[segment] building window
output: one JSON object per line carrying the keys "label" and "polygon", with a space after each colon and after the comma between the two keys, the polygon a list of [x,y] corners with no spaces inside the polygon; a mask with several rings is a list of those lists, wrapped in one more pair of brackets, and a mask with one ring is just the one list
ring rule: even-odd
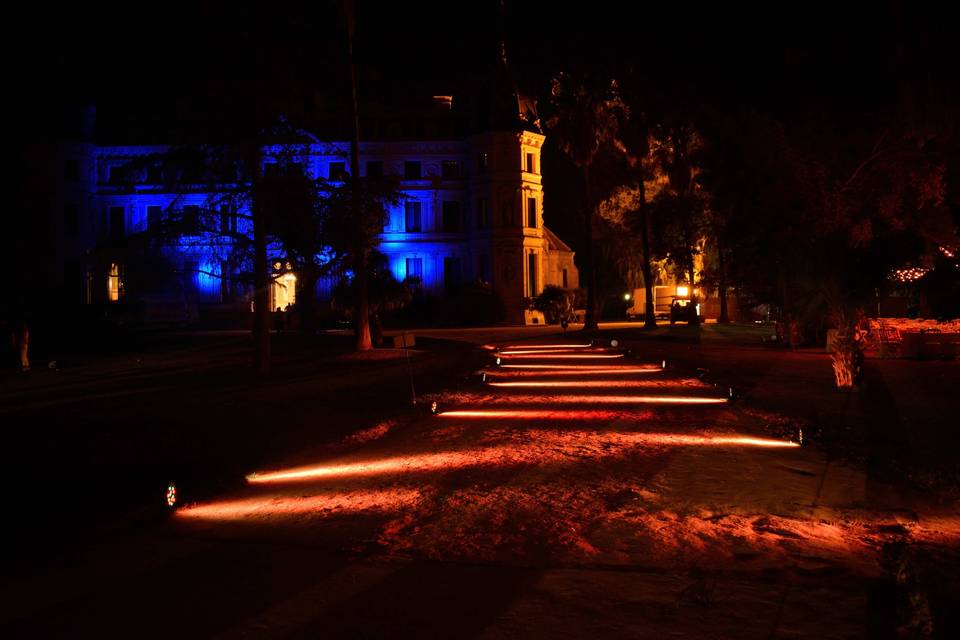
{"label": "building window", "polygon": [[423,279],[422,258],[406,258],[406,279],[414,281],[417,285],[422,284]]}
{"label": "building window", "polygon": [[161,166],[155,165],[147,166],[146,183],[155,185],[163,183],[163,171]]}
{"label": "building window", "polygon": [[416,201],[408,201],[405,205],[405,232],[420,232],[422,228],[421,221],[421,203]]}
{"label": "building window", "polygon": [[528,279],[527,293],[528,297],[535,297],[537,294],[537,257],[536,253],[530,253],[528,256],[528,267],[527,271]]}
{"label": "building window", "polygon": [[383,177],[384,173],[384,165],[382,161],[367,161],[366,166],[366,173],[367,177],[371,177],[378,178]]}
{"label": "building window", "polygon": [[489,282],[489,256],[485,254],[478,255],[478,265],[477,276],[479,281],[484,282]]}
{"label": "building window", "polygon": [[152,230],[156,229],[160,226],[162,219],[162,207],[158,205],[149,205],[147,208],[147,228]]}
{"label": "building window", "polygon": [[122,238],[125,232],[125,212],[123,206],[114,206],[109,208],[109,230],[110,238],[114,240]]}
{"label": "building window", "polygon": [[460,177],[459,162],[455,161],[446,160],[441,163],[442,178],[447,179],[456,179]]}
{"label": "building window", "polygon": [[564,288],[568,288],[568,272],[566,268],[563,268],[561,273],[562,279],[562,287]]}
{"label": "building window", "polygon": [[444,293],[449,296],[457,295],[460,291],[461,287],[461,268],[460,257],[445,257],[443,261]]}
{"label": "building window", "polygon": [[64,208],[64,229],[66,234],[71,237],[76,237],[79,233],[79,207],[75,204],[67,204]]}
{"label": "building window", "polygon": [[535,153],[525,153],[525,171],[529,173],[536,173],[535,168]]}
{"label": "building window", "polygon": [[197,205],[184,205],[182,212],[182,221],[184,233],[191,234],[198,234],[201,228],[200,211],[200,207]]}
{"label": "building window", "polygon": [[231,301],[231,284],[230,280],[231,272],[228,260],[220,260],[219,263],[220,287],[220,303]]}
{"label": "building window", "polygon": [[230,233],[236,231],[236,214],[231,205],[225,204],[220,206],[219,216],[220,218],[220,233]]}
{"label": "building window", "polygon": [[421,178],[421,161],[405,161],[404,166],[404,179],[409,180],[417,180]]}
{"label": "building window", "polygon": [[444,201],[442,205],[442,228],[444,232],[455,233],[460,231],[461,209],[459,201]]}
{"label": "building window", "polygon": [[329,170],[328,175],[330,180],[344,180],[346,175],[345,162],[331,162],[329,165]]}
{"label": "building window", "polygon": [[477,209],[476,213],[477,227],[479,229],[486,229],[489,223],[488,214],[488,200],[485,198],[479,198],[477,201]]}
{"label": "building window", "polygon": [[125,183],[126,175],[125,167],[121,165],[116,165],[108,168],[108,183],[116,185]]}
{"label": "building window", "polygon": [[193,260],[188,260],[183,263],[183,273],[184,291],[196,292],[197,288],[197,284],[200,267],[199,261]]}
{"label": "building window", "polygon": [[114,263],[110,263],[108,272],[107,283],[107,290],[108,300],[112,302],[117,302],[124,296],[124,286],[122,269],[121,265]]}
{"label": "building window", "polygon": [[487,153],[483,152],[478,154],[477,166],[478,174],[485,174],[489,167],[489,157]]}
{"label": "building window", "polygon": [[536,198],[527,198],[527,226],[533,228],[537,228],[537,202]]}

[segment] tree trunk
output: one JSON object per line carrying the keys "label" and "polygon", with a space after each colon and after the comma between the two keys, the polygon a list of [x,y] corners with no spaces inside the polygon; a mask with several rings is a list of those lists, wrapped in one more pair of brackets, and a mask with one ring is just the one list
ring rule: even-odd
{"label": "tree trunk", "polygon": [[717,242],[718,260],[719,274],[718,291],[720,308],[718,322],[721,323],[729,323],[728,309],[727,304],[727,286],[724,250],[722,242],[718,238]]}
{"label": "tree trunk", "polygon": [[639,183],[639,207],[641,231],[642,269],[645,291],[645,314],[644,327],[651,328],[656,328],[656,319],[653,292],[654,284],[652,278],[650,247],[649,239],[650,233],[650,222],[645,197],[645,185],[642,174]]}
{"label": "tree trunk", "polygon": [[838,320],[838,333],[831,350],[831,357],[837,388],[844,391],[859,391],[863,378],[863,361],[864,357],[862,343],[858,335],[856,323],[857,314],[841,312],[837,314]]}
{"label": "tree trunk", "polygon": [[352,197],[352,211],[357,228],[355,241],[354,270],[356,302],[355,313],[356,340],[355,347],[357,351],[371,350],[373,345],[370,331],[367,250],[366,226],[364,222],[359,189],[360,168],[359,157],[359,114],[356,69],[353,48],[354,17],[352,3],[348,3],[348,51],[351,87],[351,103],[353,134],[350,142]]}
{"label": "tree trunk", "polygon": [[316,327],[316,284],[319,278],[314,268],[310,267],[306,267],[303,271],[299,282],[301,289],[297,295],[297,306],[300,317],[300,330],[305,333],[313,333]]}
{"label": "tree trunk", "polygon": [[[688,269],[690,284],[690,304],[694,305],[695,310],[698,303],[698,297],[695,292],[695,274],[694,259],[692,253],[691,253],[688,265]],[[695,311],[691,317],[690,325],[699,326],[700,322],[700,315]]]}
{"label": "tree trunk", "polygon": [[[259,197],[254,196],[251,208],[254,242],[254,322],[255,368],[258,374],[265,376],[270,373],[271,363],[270,324],[271,312],[269,298],[270,277],[268,267],[266,222],[263,209],[259,202]],[[260,143],[255,143],[249,154],[254,186],[254,194],[261,177]]]}
{"label": "tree trunk", "polygon": [[587,269],[586,304],[584,330],[596,330],[598,326],[596,304],[596,271],[594,261],[593,232],[593,206],[591,189],[590,166],[588,162],[583,168],[585,197],[586,204],[585,211],[585,234],[586,246],[585,265]]}

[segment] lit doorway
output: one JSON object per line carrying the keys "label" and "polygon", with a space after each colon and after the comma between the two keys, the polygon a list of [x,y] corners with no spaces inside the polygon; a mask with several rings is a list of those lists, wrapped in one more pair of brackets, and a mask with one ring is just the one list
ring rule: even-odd
{"label": "lit doorway", "polygon": [[292,272],[287,272],[275,278],[271,286],[271,310],[286,310],[287,306],[295,304],[296,300],[296,277]]}

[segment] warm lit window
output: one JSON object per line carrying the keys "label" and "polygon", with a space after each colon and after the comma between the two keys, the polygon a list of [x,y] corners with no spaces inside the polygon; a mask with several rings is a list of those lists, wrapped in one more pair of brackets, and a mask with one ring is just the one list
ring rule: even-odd
{"label": "warm lit window", "polygon": [[112,302],[116,302],[122,298],[124,292],[122,270],[120,266],[116,263],[111,263],[109,267],[107,280],[108,300]]}

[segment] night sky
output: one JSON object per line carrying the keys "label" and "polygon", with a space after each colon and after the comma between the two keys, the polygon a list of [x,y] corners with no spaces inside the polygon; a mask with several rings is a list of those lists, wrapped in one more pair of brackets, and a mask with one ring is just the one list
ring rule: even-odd
{"label": "night sky", "polygon": [[[687,87],[716,100],[786,112],[811,107],[853,111],[895,95],[899,82],[941,82],[950,77],[949,20],[932,4],[919,7],[911,3],[846,3],[807,2],[732,6],[728,3],[632,3],[594,2],[576,11],[554,3],[515,3],[506,6],[505,30],[512,67],[522,89],[540,92],[554,69],[577,64],[633,65],[661,83]],[[267,3],[251,8],[224,1],[176,2],[158,4],[110,3],[68,6],[52,12],[43,6],[21,7],[12,82],[21,86],[20,119],[54,122],[65,109],[92,102],[115,119],[139,117],[157,123],[176,111],[178,119],[211,110],[222,117],[225,106],[252,92],[289,102],[294,112],[335,103],[344,79],[343,21],[338,1]],[[454,92],[489,70],[495,55],[500,11],[496,1],[430,2],[358,2],[357,45],[363,99],[401,100],[410,95]]]}

